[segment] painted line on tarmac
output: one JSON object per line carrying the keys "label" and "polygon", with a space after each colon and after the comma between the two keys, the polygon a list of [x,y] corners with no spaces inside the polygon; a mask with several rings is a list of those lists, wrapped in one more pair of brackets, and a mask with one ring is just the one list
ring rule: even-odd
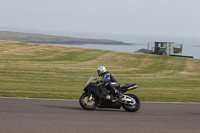
{"label": "painted line on tarmac", "polygon": [[[54,101],[68,101],[77,102],[80,100],[68,99],[49,99],[35,98],[23,98],[9,97],[0,97],[0,99],[14,99],[29,100],[39,100]],[[145,103],[149,104],[147,103],[160,104],[200,104],[200,102],[156,102],[148,101],[150,102],[146,101],[142,101],[141,103]]]}
{"label": "painted line on tarmac", "polygon": [[142,102],[143,103],[149,103],[162,104],[200,104],[199,102],[144,102],[146,101]]}
{"label": "painted line on tarmac", "polygon": [[44,100],[49,101],[78,101],[80,100],[68,99],[49,99],[35,98],[24,98],[10,97],[0,97],[0,99],[15,99],[28,100],[42,100],[46,101]]}

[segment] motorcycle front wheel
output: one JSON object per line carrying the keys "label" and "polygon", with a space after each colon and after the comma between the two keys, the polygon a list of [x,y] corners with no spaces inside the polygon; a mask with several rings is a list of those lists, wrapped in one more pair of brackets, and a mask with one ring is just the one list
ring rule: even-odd
{"label": "motorcycle front wheel", "polygon": [[95,110],[97,107],[98,101],[97,103],[97,98],[92,95],[92,97],[89,96],[85,93],[83,93],[79,100],[79,102],[82,108],[86,110]]}
{"label": "motorcycle front wheel", "polygon": [[140,101],[138,97],[136,95],[132,94],[125,94],[129,96],[133,99],[134,102],[131,104],[122,104],[122,106],[124,109],[125,110],[129,112],[135,112],[139,110],[140,106]]}

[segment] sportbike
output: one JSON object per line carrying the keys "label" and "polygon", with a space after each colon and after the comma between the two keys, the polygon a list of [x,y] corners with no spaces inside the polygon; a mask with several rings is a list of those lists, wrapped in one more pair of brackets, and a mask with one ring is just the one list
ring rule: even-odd
{"label": "sportbike", "polygon": [[[135,84],[137,83],[129,83],[124,85],[124,86],[117,88],[116,88],[120,93],[122,95],[118,96],[114,94],[110,92],[112,91],[107,89],[107,94],[106,98],[102,99],[102,95],[99,89],[98,88],[98,84],[95,82],[93,81],[98,80],[92,76],[91,76],[88,81],[85,87],[84,88],[84,92],[81,96],[79,100],[79,102],[82,108],[86,110],[94,110],[98,107],[99,108],[112,108],[119,109],[122,107],[127,111],[131,112],[135,112],[139,110],[140,106],[140,101],[138,97],[136,95],[132,94],[123,94],[126,92],[137,88],[139,87]],[[106,85],[106,84],[110,84],[106,82],[105,87]]]}

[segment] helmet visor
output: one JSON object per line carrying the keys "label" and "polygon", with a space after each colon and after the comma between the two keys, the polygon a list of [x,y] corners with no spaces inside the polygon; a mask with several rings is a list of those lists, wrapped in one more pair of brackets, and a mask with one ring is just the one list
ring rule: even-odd
{"label": "helmet visor", "polygon": [[100,70],[97,70],[98,76],[102,75],[100,74]]}

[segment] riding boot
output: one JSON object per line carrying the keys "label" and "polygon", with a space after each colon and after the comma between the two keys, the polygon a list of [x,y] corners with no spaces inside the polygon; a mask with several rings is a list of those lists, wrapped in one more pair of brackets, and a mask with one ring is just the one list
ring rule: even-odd
{"label": "riding boot", "polygon": [[121,94],[115,87],[112,87],[116,96],[118,97],[116,98],[120,98]]}

